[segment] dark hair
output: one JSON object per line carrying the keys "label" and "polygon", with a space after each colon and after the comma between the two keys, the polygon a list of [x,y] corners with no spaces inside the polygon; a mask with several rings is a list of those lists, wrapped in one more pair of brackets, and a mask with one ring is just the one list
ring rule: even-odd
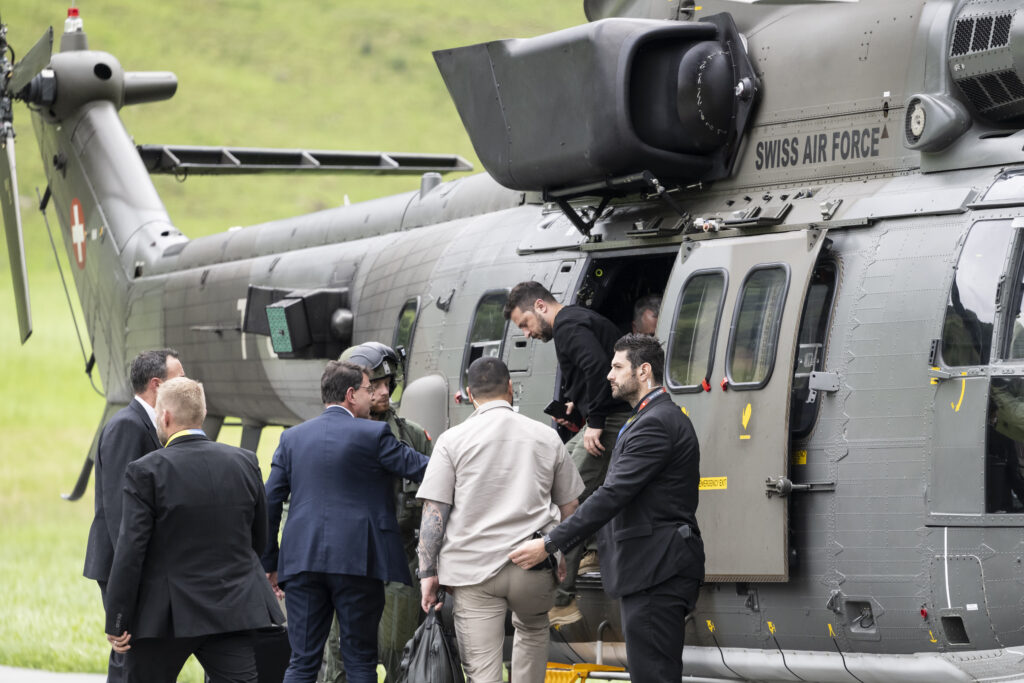
{"label": "dark hair", "polygon": [[613,348],[614,352],[625,351],[627,358],[634,370],[638,369],[644,362],[651,365],[654,381],[661,385],[664,368],[664,353],[658,340],[652,336],[640,334],[626,334],[616,341]]}
{"label": "dark hair", "polygon": [[328,362],[321,379],[321,389],[322,403],[327,404],[342,403],[345,399],[349,388],[358,390],[362,382],[364,376],[368,376],[367,370],[362,366],[346,361],[332,361]]}
{"label": "dark hair", "polygon": [[469,367],[467,373],[467,382],[469,389],[476,398],[493,398],[506,393],[510,379],[510,375],[505,363],[498,358],[490,356],[484,356],[474,361]]}
{"label": "dark hair", "polygon": [[156,378],[163,380],[167,377],[167,365],[166,361],[168,357],[178,358],[178,352],[172,349],[167,348],[156,350],[144,351],[137,355],[130,364],[129,377],[134,393],[138,394],[144,392],[151,379]]}
{"label": "dark hair", "polygon": [[638,299],[634,305],[633,320],[635,322],[639,320],[645,311],[650,310],[657,319],[661,304],[661,297],[654,294],[649,294]]}
{"label": "dark hair", "polygon": [[506,320],[510,319],[512,311],[517,307],[522,311],[532,310],[534,304],[538,299],[552,303],[557,303],[550,291],[541,284],[535,281],[527,281],[518,283],[509,293],[508,298],[504,306],[503,313]]}

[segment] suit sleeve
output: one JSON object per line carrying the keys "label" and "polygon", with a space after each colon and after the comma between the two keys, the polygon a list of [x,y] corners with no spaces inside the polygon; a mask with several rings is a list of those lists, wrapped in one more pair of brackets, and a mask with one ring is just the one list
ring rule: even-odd
{"label": "suit sleeve", "polygon": [[120,529],[122,510],[122,495],[126,467],[132,462],[153,449],[149,434],[143,427],[127,419],[118,419],[107,426],[102,433],[97,453],[97,461],[101,464],[97,469],[97,486],[102,492],[104,515],[111,543],[115,548]]}
{"label": "suit sleeve", "polygon": [[396,475],[415,482],[421,482],[429,459],[424,455],[397,440],[386,424],[382,424],[382,430],[379,439],[377,452],[379,460],[384,469]]}
{"label": "suit sleeve", "polygon": [[131,620],[135,613],[143,565],[155,522],[155,493],[152,472],[130,463],[125,474],[125,483],[123,489],[123,517],[108,584],[106,611],[106,633],[118,635],[126,630],[130,632],[133,628]]}
{"label": "suit sleeve", "polygon": [[277,571],[279,550],[278,537],[284,502],[288,499],[290,492],[290,452],[288,448],[286,435],[283,434],[271,462],[271,471],[265,487],[267,518],[267,523],[265,549],[262,554],[261,561],[265,572]]}
{"label": "suit sleeve", "polygon": [[657,420],[652,419],[636,423],[622,445],[622,451],[612,460],[604,484],[582,503],[575,513],[550,532],[550,538],[560,550],[569,550],[585,540],[606,524],[644,489],[650,481],[658,475],[672,456],[672,441],[666,437],[664,426]]}
{"label": "suit sleeve", "polygon": [[268,535],[268,515],[266,490],[263,484],[261,471],[255,454],[251,454],[250,463],[255,470],[254,474],[256,483],[255,490],[256,499],[252,529],[252,546],[257,556],[261,556],[266,548]]}

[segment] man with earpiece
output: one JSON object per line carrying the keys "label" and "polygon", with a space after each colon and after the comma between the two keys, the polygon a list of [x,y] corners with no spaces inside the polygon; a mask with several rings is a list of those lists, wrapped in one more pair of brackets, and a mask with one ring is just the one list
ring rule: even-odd
{"label": "man with earpiece", "polygon": [[577,511],[541,538],[524,542],[508,556],[519,568],[531,567],[551,553],[570,550],[597,531],[604,592],[619,600],[630,678],[636,683],[678,681],[681,677],[685,618],[695,607],[699,585],[704,575],[704,549],[696,519],[699,479],[699,445],[692,425],[661,384],[665,358],[659,341],[652,336],[629,334],[616,341],[608,379],[614,396],[631,404],[634,411],[620,431],[604,484],[579,506]]}

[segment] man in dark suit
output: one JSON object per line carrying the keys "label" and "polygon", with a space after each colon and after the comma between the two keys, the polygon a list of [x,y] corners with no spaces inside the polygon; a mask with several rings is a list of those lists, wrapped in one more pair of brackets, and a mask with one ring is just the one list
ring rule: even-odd
{"label": "man in dark suit", "polygon": [[[284,588],[292,656],[284,679],[286,683],[315,681],[334,612],[339,617],[341,654],[349,683],[377,683],[377,631],[385,600],[385,581],[411,582],[394,507],[393,478],[397,476],[420,482],[428,459],[394,437],[387,423],[369,420],[372,387],[366,369],[346,361],[330,361],[322,375],[321,390],[325,411],[319,416],[282,433],[267,483],[270,541],[262,563],[272,584]],[[279,551],[276,540],[283,504],[292,495]]]}
{"label": "man in dark suit", "polygon": [[695,607],[699,585],[704,575],[704,550],[695,516],[698,500],[699,472],[699,449],[693,426],[661,385],[665,359],[659,342],[651,336],[630,334],[618,340],[608,376],[614,397],[628,401],[635,409],[622,429],[614,449],[605,483],[580,506],[576,513],[541,539],[525,542],[510,554],[512,561],[525,569],[538,563],[551,552],[573,548],[597,530],[603,587],[611,597],[619,598],[631,679],[636,683],[677,681],[681,679],[685,616]]}
{"label": "man in dark suit", "polygon": [[[124,475],[127,465],[161,446],[157,438],[154,407],[158,388],[165,381],[185,374],[176,351],[170,349],[143,351],[131,363],[129,374],[134,394],[133,399],[107,422],[100,435],[95,460],[95,516],[89,532],[83,576],[97,581],[105,603],[107,583],[122,517],[121,503]],[[124,655],[111,650],[108,666],[108,683],[119,683],[124,680],[123,673]]]}
{"label": "man in dark suit", "polygon": [[184,377],[167,381],[159,388],[156,404],[158,437],[166,446],[128,465],[125,475],[122,523],[107,588],[106,633],[115,650],[126,653],[127,681],[143,683],[173,683],[189,655],[194,653],[213,681],[257,682],[257,673],[252,630],[271,626],[284,620],[258,559],[267,541],[266,499],[256,455],[250,451],[209,441],[200,428],[207,413],[202,385]]}

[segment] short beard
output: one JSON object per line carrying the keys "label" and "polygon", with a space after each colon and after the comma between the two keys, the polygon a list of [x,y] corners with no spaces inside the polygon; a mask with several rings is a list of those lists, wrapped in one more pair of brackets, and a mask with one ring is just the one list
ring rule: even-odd
{"label": "short beard", "polygon": [[540,340],[545,343],[549,341],[553,338],[553,327],[542,317],[538,314],[535,313],[540,329]]}
{"label": "short beard", "polygon": [[612,387],[612,393],[613,398],[627,402],[633,405],[639,400],[642,389],[638,378],[634,370],[627,384],[624,385],[620,384]]}

